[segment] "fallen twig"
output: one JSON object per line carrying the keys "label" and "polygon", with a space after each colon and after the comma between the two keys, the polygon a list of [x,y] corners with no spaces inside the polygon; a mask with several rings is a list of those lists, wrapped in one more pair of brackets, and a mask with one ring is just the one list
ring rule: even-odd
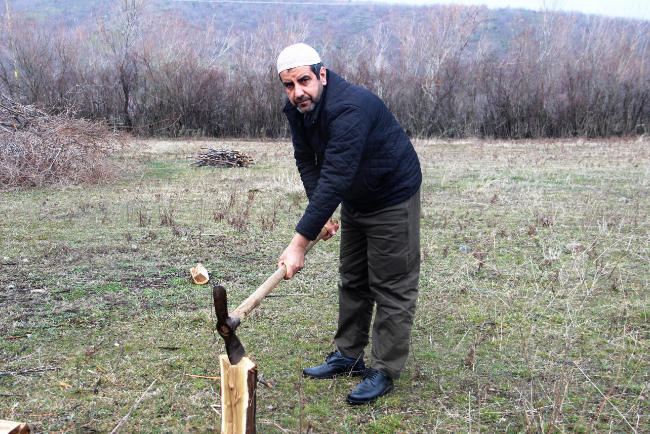
{"label": "fallen twig", "polygon": [[300,293],[280,294],[270,294],[266,296],[266,298],[281,297],[290,297],[297,296],[295,297],[306,296],[314,296],[328,291],[323,291],[325,292],[313,293]]}
{"label": "fallen twig", "polygon": [[184,374],[187,376],[195,378],[211,379],[216,380],[220,380],[220,377],[201,376],[199,376],[201,375]]}
{"label": "fallen twig", "polygon": [[61,434],[69,432],[76,430],[76,428],[71,428],[67,429],[59,431],[55,431],[50,434]]}
{"label": "fallen twig", "polygon": [[126,424],[132,413],[143,399],[156,382],[154,379],[151,384],[140,397],[133,405],[127,414],[122,418],[118,424],[109,434],[116,434],[120,433],[125,424]]}
{"label": "fallen twig", "polygon": [[28,345],[26,345],[22,347],[22,348],[12,355],[1,360],[0,361],[2,362],[6,362],[10,360],[15,358],[23,352],[28,348]]}
{"label": "fallen twig", "polygon": [[102,339],[96,344],[85,350],[85,355],[88,356],[92,355],[93,354],[100,348],[101,348],[101,345],[105,339],[103,336]]}
{"label": "fallen twig", "polygon": [[29,369],[20,371],[8,372],[0,372],[0,377],[8,376],[25,375],[40,373],[48,371],[56,371],[60,369],[57,367],[43,367],[41,368]]}
{"label": "fallen twig", "polygon": [[121,362],[124,352],[125,345],[128,338],[128,332],[127,332],[124,337],[121,343],[120,344],[120,350],[119,352],[113,360],[112,362],[116,362],[116,365],[112,368],[115,369],[118,367]]}
{"label": "fallen twig", "polygon": [[285,433],[289,433],[290,432],[286,430],[276,423],[277,422],[272,421],[268,421],[262,420],[257,423],[259,423],[269,425],[273,425]]}
{"label": "fallen twig", "polygon": [[604,399],[595,418],[594,417],[594,421],[597,421],[601,413],[609,399],[618,381],[621,369],[623,355],[621,355],[621,357],[619,361],[619,365],[616,377],[612,386],[607,395]]}
{"label": "fallen twig", "polygon": [[605,397],[605,402],[609,402],[609,403],[616,411],[619,415],[632,430],[635,434],[639,432],[629,423],[629,422],[626,418],[621,412],[603,393],[600,389],[582,369],[575,361],[573,363],[580,371],[583,375],[589,382],[600,394],[604,399]]}
{"label": "fallen twig", "polygon": [[98,389],[101,382],[101,376],[99,376],[93,386],[93,394],[97,394],[98,393]]}
{"label": "fallen twig", "polygon": [[270,382],[270,383],[263,379],[265,378],[261,377],[258,377],[258,382],[269,388],[274,388],[275,382]]}

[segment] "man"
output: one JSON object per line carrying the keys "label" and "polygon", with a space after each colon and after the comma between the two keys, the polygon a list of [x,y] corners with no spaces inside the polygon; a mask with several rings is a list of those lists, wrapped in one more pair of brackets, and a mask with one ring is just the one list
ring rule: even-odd
{"label": "man", "polygon": [[[323,365],[303,370],[304,377],[320,379],[333,378],[340,375],[363,376],[363,381],[346,397],[350,404],[365,404],[393,390],[393,380],[398,379],[407,359],[417,296],[420,260],[419,220],[420,216],[419,190],[422,178],[417,154],[403,129],[382,101],[370,91],[351,84],[333,72],[324,68],[317,52],[306,44],[294,44],[283,50],[277,61],[278,73],[288,97],[284,110],[290,125],[296,162],[309,202],[290,244],[280,256],[278,266],[287,265],[286,279],[291,279],[304,265],[304,248],[326,225],[329,239],[340,228],[330,217],[341,203],[341,227],[339,306],[338,328],[334,338],[338,351],[331,353]],[[368,341],[375,302],[377,306],[372,338],[371,367],[365,368],[363,353]]]}

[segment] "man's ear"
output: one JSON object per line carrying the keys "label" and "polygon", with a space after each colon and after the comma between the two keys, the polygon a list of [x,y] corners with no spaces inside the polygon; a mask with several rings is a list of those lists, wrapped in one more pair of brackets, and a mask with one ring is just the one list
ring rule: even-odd
{"label": "man's ear", "polygon": [[327,85],[327,75],[325,67],[321,67],[321,68],[319,72],[319,76],[320,80],[323,85]]}

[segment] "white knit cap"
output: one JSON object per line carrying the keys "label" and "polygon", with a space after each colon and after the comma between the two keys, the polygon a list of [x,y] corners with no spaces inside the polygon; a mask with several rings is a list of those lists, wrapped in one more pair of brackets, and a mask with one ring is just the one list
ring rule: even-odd
{"label": "white knit cap", "polygon": [[280,54],[277,61],[278,73],[290,69],[301,66],[307,66],[317,64],[321,62],[319,54],[311,47],[303,43],[299,43],[286,47]]}

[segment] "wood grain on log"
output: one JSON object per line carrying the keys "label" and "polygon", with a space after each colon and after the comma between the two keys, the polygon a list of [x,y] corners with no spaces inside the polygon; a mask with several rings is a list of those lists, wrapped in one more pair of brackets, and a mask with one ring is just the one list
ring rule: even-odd
{"label": "wood grain on log", "polygon": [[221,388],[222,434],[256,434],[255,422],[256,414],[256,400],[257,366],[250,358],[245,357],[236,365],[231,365],[226,354],[219,357],[221,372]]}

